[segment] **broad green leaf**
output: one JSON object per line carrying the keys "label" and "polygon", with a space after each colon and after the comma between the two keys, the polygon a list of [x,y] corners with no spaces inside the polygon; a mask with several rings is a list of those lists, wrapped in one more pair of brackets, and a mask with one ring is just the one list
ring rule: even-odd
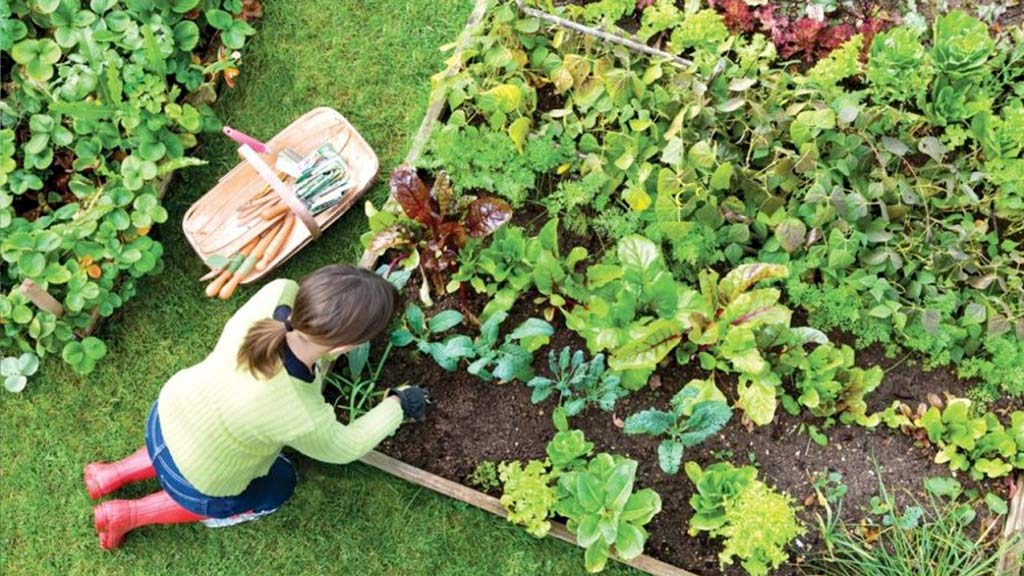
{"label": "broad green leaf", "polygon": [[626,503],[620,516],[620,521],[629,522],[635,525],[640,526],[647,524],[661,509],[662,505],[660,496],[651,489],[647,488],[632,494]]}
{"label": "broad green leaf", "polygon": [[767,425],[773,420],[777,404],[775,387],[761,380],[749,381],[741,379],[738,388],[739,399],[737,403],[738,407],[744,410],[747,417],[757,425]]}
{"label": "broad green leaf", "polygon": [[694,406],[692,415],[686,424],[686,432],[679,436],[679,443],[685,447],[691,447],[701,443],[721,430],[731,419],[732,412],[727,403],[720,401],[704,401],[698,403]]}
{"label": "broad green leaf", "polygon": [[634,481],[638,464],[634,459],[624,459],[616,465],[604,486],[604,494],[605,498],[604,505],[607,509],[617,511],[622,509],[627,502],[633,490]]}
{"label": "broad green leaf", "polygon": [[462,323],[464,316],[460,312],[453,310],[445,310],[431,317],[428,324],[430,332],[435,333],[440,333],[450,329]]}
{"label": "broad green leaf", "polygon": [[[600,516],[596,514],[586,514],[580,521],[577,531],[577,541],[580,546],[588,546],[597,541],[601,538],[601,533],[598,525],[600,520]],[[580,475],[579,480],[582,481],[582,475]]]}
{"label": "broad green leaf", "polygon": [[615,550],[618,556],[624,560],[630,560],[642,554],[647,536],[644,530],[627,522],[620,521],[617,529],[617,533],[615,543]]}
{"label": "broad green leaf", "polygon": [[481,93],[481,96],[492,98],[499,110],[506,113],[510,113],[516,111],[522,105],[523,99],[522,90],[517,86],[510,84],[502,84]]}
{"label": "broad green leaf", "polygon": [[720,164],[712,176],[710,182],[711,190],[728,190],[730,186],[730,182],[734,171],[733,166],[730,162],[725,162]]}
{"label": "broad green leaf", "polygon": [[509,135],[518,152],[522,155],[524,145],[531,126],[531,122],[529,117],[524,116],[519,118],[511,123],[508,128]]}
{"label": "broad green leaf", "polygon": [[603,540],[599,539],[586,548],[585,553],[585,566],[587,571],[591,573],[601,572],[605,567],[609,554],[609,547]]}
{"label": "broad green leaf", "polygon": [[597,513],[604,505],[603,491],[599,479],[594,475],[590,473],[581,473],[577,475],[576,498],[586,512]]}
{"label": "broad green leaf", "polygon": [[624,434],[637,434],[660,435],[666,432],[670,426],[675,423],[675,416],[671,413],[662,411],[655,409],[649,409],[633,414],[626,418],[623,430]]}

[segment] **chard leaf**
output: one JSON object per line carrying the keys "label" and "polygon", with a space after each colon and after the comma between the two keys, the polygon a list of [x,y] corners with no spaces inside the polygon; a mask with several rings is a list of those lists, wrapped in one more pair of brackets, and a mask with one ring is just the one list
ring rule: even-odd
{"label": "chard leaf", "polygon": [[728,304],[754,284],[763,280],[783,278],[788,277],[788,268],[784,265],[760,263],[753,263],[739,266],[728,273],[721,281],[718,286],[718,292],[720,299]]}
{"label": "chard leaf", "polygon": [[616,350],[610,358],[608,362],[611,369],[618,371],[638,369],[653,369],[682,340],[681,325],[675,319],[660,319],[642,328],[633,340]]}
{"label": "chard leaf", "polygon": [[777,404],[775,386],[764,379],[749,381],[741,378],[738,388],[739,400],[736,406],[742,408],[749,419],[758,425],[768,425],[773,419]]}
{"label": "chard leaf", "polygon": [[393,171],[390,177],[389,184],[392,195],[402,207],[408,217],[432,228],[436,227],[440,222],[440,218],[434,211],[431,205],[429,191],[417,174],[415,168],[408,166],[401,166]]}
{"label": "chard leaf", "polygon": [[506,201],[494,197],[483,197],[472,202],[469,207],[466,219],[466,226],[472,238],[482,238],[492,233],[510,220],[512,215],[512,208]]}

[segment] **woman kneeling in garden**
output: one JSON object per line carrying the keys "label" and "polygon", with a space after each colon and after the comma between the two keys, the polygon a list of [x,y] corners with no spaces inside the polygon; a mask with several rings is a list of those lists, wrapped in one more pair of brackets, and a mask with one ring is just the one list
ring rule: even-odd
{"label": "woman kneeling in garden", "polygon": [[227,323],[213,351],[200,364],[179,371],[164,386],[150,411],[145,432],[146,445],[119,462],[87,464],[83,474],[90,497],[99,498],[130,482],[156,477],[163,490],[137,500],[111,500],[94,507],[94,523],[103,549],[118,548],[127,532],[144,525],[202,521],[210,527],[228,526],[274,512],[292,493],[297,481],[294,466],[279,452],[287,445],[317,460],[343,464],[359,458],[397,429],[405,417],[422,420],[425,408],[425,392],[417,387],[394,389],[384,402],[346,427],[336,420],[334,410],[321,396],[321,383],[328,361],[385,331],[398,302],[398,293],[390,283],[368,271],[341,264],[319,269],[298,283],[283,278],[269,283],[238,310]]}

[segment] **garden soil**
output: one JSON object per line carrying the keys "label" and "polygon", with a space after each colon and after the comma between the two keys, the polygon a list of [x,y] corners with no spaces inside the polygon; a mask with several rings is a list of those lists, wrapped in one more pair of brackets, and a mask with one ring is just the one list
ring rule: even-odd
{"label": "garden soil", "polygon": [[[790,548],[793,564],[783,567],[777,574],[800,574],[800,564],[819,549],[817,521],[826,511],[818,502],[811,482],[825,471],[841,473],[848,490],[842,509],[842,519],[856,524],[870,512],[870,499],[879,493],[879,478],[903,506],[923,497],[923,481],[930,476],[949,476],[947,467],[932,463],[933,449],[917,444],[913,438],[887,429],[837,425],[827,430],[828,444],[820,447],[805,431],[809,424],[821,425],[820,419],[791,416],[780,408],[773,424],[751,428],[743,424],[739,410],[720,434],[685,452],[684,461],[694,460],[703,467],[724,459],[738,465],[755,464],[763,481],[794,497],[807,530]],[[456,482],[464,483],[479,463],[545,458],[545,445],[555,432],[550,415],[557,405],[554,397],[536,406],[530,402],[531,390],[521,383],[499,384],[483,381],[461,370],[449,373],[438,367],[429,357],[414,354],[410,348],[393,351],[382,377],[383,385],[414,384],[428,388],[434,400],[424,423],[406,425],[378,448],[386,454]],[[672,362],[659,370],[660,387],[647,387],[621,399],[611,414],[592,407],[569,423],[584,432],[597,451],[620,454],[639,461],[637,485],[658,491],[664,507],[648,526],[651,535],[645,552],[661,560],[702,575],[745,573],[735,565],[720,572],[718,559],[721,543],[702,536],[687,536],[693,486],[684,473],[666,475],[657,465],[658,438],[624,435],[621,421],[631,414],[650,407],[666,409],[672,396],[691,379],[708,377],[695,363],[683,367]],[[897,399],[914,407],[944,393],[963,395],[969,386],[944,368],[924,373],[912,360],[887,358],[879,348],[858,352],[858,364],[864,367],[879,365],[888,370],[882,385],[868,397],[871,410],[881,410]],[[551,348],[583,348],[585,343],[556,319]],[[540,310],[518,310],[502,325],[506,331],[531,315],[540,317]],[[735,402],[735,380],[718,375],[718,387]],[[546,352],[534,356],[537,374],[548,374]],[[452,296],[439,302],[435,310],[461,307],[458,298]],[[472,297],[468,307],[479,312],[483,301]],[[1006,486],[993,487],[1006,497]],[[373,349],[383,349],[383,341],[374,344]]]}

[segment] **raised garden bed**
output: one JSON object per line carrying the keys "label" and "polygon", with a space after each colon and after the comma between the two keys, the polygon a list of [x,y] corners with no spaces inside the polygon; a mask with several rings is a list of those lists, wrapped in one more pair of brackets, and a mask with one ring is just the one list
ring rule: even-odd
{"label": "raised garden bed", "polygon": [[[829,472],[840,472],[847,490],[840,519],[852,525],[877,512],[880,479],[901,508],[925,497],[924,480],[950,475],[947,465],[934,463],[936,448],[916,437],[876,427],[840,424],[830,428],[804,410],[793,416],[780,408],[769,422],[759,427],[737,417],[704,444],[686,450],[684,459],[705,467],[719,461],[756,465],[762,479],[802,504],[797,514],[809,531],[789,544],[790,562],[773,573],[796,574],[824,547],[815,528],[827,509],[813,486]],[[479,379],[460,368],[453,372],[442,369],[426,354],[393,351],[379,379],[391,385],[404,382],[428,386],[438,400],[425,424],[407,427],[381,446],[382,452],[420,470],[459,483],[466,483],[481,462],[543,460],[547,443],[557,433],[551,417],[558,404],[553,398],[533,405],[530,390],[518,382],[500,385]],[[678,364],[666,358],[658,364],[656,378],[618,402],[610,413],[592,406],[570,422],[595,444],[594,451],[618,454],[638,461],[637,484],[661,494],[662,509],[647,526],[651,534],[644,552],[659,561],[701,574],[719,573],[720,540],[686,535],[694,512],[689,504],[695,488],[682,472],[667,475],[658,464],[659,438],[623,434],[623,419],[651,407],[663,409],[686,382],[713,376],[696,361]],[[866,369],[879,365],[886,372],[882,385],[866,396],[867,414],[879,414],[894,402],[924,406],[943,396],[961,397],[971,393],[977,382],[958,379],[952,367],[923,370],[920,366],[935,361],[917,354],[897,355],[877,344],[858,348],[856,365]],[[547,376],[547,350],[587,349],[585,340],[566,327],[561,313],[549,318],[554,329],[549,343],[533,358],[533,372]],[[436,123],[449,119],[449,93],[441,89],[432,94],[433,105],[413,143],[407,163],[416,165]],[[455,294],[437,298],[426,314],[431,317],[445,310],[459,310],[466,316],[480,316],[489,300],[464,289]],[[576,246],[585,247],[595,261],[619,239],[562,232],[558,239],[563,256]],[[545,317],[545,307],[530,304],[537,293],[529,290],[516,299],[502,333],[530,318]],[[961,475],[965,488],[1005,500],[1016,493],[1009,480],[973,482]],[[715,381],[730,405],[742,406],[735,375],[715,370]],[[537,233],[546,218],[530,208],[518,211],[512,223],[523,226],[529,236]],[[1006,397],[989,402],[990,413],[1006,420],[1018,403]],[[553,95],[539,87],[537,111],[545,114],[556,108]],[[975,530],[982,531],[1004,518],[981,510]],[[863,343],[834,329],[827,334],[835,345]],[[457,53],[440,83],[457,74],[462,61]],[[418,280],[405,290],[410,302],[422,297]],[[796,310],[792,326],[811,324],[803,311]],[[1017,514],[1007,520],[1006,538],[1014,538]],[[560,179],[537,185],[542,194],[555,189]],[[918,168],[926,164],[929,154],[909,160]],[[371,266],[377,255],[368,250],[362,264]],[[393,269],[408,252],[387,260]],[[385,337],[370,347],[381,351],[388,341]],[[721,573],[744,574],[735,564]],[[473,338],[477,331],[464,327],[457,331]],[[730,268],[724,264],[716,268],[723,276]],[[496,512],[493,501],[480,506]],[[478,496],[465,497],[449,493],[473,503]],[[384,209],[401,210],[391,201]],[[473,18],[467,30],[478,31]],[[340,409],[339,417],[346,420],[348,412]],[[576,273],[587,268],[578,263]]]}

